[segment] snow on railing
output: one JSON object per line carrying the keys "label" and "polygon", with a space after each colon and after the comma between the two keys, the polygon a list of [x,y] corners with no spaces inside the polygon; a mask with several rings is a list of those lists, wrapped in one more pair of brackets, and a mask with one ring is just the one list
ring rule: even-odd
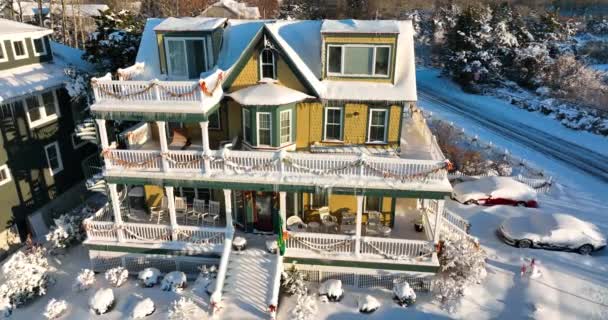
{"label": "snow on railing", "polygon": [[370,237],[363,237],[362,239],[361,254],[380,255],[386,258],[394,259],[413,258],[423,256],[429,252],[429,241],[404,239]]}
{"label": "snow on railing", "polygon": [[349,254],[354,253],[355,247],[355,240],[354,236],[346,235],[299,232],[290,231],[289,236],[286,241],[286,248],[288,253],[293,250],[302,251],[311,251],[324,254],[327,253],[338,253],[342,254],[346,253]]}
{"label": "snow on railing", "polygon": [[167,225],[150,224],[136,223],[124,223],[123,228],[126,241],[131,242],[171,242],[171,227]]}
{"label": "snow on railing", "polygon": [[271,319],[276,319],[276,315],[278,307],[279,297],[281,285],[281,277],[283,270],[283,258],[280,254],[280,250],[277,250],[276,257],[276,262],[274,271],[273,275],[272,290],[270,297],[269,306],[268,310],[271,315]]}
{"label": "snow on railing", "polygon": [[230,256],[232,248],[232,243],[234,232],[232,229],[231,231],[226,233],[226,237],[224,242],[224,246],[216,279],[215,291],[212,293],[210,301],[211,313],[212,315],[221,309],[222,292],[224,284],[226,277]]}
{"label": "snow on railing", "polygon": [[135,102],[155,101],[158,102],[202,102],[203,96],[203,92],[200,90],[199,81],[162,81],[158,80],[146,81],[112,80],[105,77],[101,78],[93,78],[92,85],[96,103],[106,101]]}
{"label": "snow on railing", "polygon": [[470,226],[470,224],[467,220],[452,212],[448,209],[444,207],[443,216],[444,218],[454,225],[466,233],[468,233],[468,230]]}
{"label": "snow on railing", "polygon": [[114,226],[114,222],[110,220],[112,213],[108,206],[104,206],[97,211],[91,216],[87,218],[83,221],[83,225],[85,229],[87,236],[88,240],[116,241],[117,237],[117,231]]}
{"label": "snow on railing", "polygon": [[200,244],[219,245],[223,245],[225,240],[226,228],[209,227],[187,226],[178,226],[177,230],[173,230],[176,237],[174,241],[189,243]]}

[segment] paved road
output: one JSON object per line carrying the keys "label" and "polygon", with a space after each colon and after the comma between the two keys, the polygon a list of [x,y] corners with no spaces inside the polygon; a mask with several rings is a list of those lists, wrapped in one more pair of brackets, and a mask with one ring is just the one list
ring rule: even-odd
{"label": "paved road", "polygon": [[424,108],[424,103],[431,103],[455,114],[465,117],[498,135],[538,151],[583,172],[596,177],[604,182],[608,182],[608,157],[591,150],[555,136],[549,133],[509,119],[497,118],[487,114],[475,106],[470,105],[453,97],[447,99],[435,93],[432,89],[418,84],[419,104]]}

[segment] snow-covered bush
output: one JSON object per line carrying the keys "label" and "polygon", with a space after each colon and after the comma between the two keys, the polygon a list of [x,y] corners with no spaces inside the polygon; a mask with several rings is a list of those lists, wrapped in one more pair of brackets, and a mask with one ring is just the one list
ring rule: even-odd
{"label": "snow-covered bush", "polygon": [[592,19],[591,19],[587,22],[586,31],[590,33],[600,35],[604,34],[608,34],[608,19],[604,18],[597,17]]}
{"label": "snow-covered bush", "polygon": [[145,268],[145,269],[139,272],[138,274],[138,278],[142,283],[145,287],[152,287],[157,284],[158,284],[161,273],[157,268]]}
{"label": "snow-covered bush", "polygon": [[161,283],[161,289],[164,291],[168,291],[179,292],[187,286],[187,279],[185,273],[180,271],[172,271],[165,275]]}
{"label": "snow-covered bush", "polygon": [[343,298],[344,292],[341,280],[335,279],[329,279],[322,283],[319,288],[319,295],[323,296],[327,296],[328,300],[334,302],[339,301]]}
{"label": "snow-covered bush", "polygon": [[298,294],[296,297],[296,306],[291,310],[291,314],[292,318],[290,319],[299,320],[312,320],[318,311],[317,303],[314,296],[306,294]]}
{"label": "snow-covered bush", "polygon": [[192,300],[182,297],[179,301],[174,301],[169,309],[168,314],[169,320],[198,320],[205,319],[201,317],[203,317],[204,311],[197,305]]}
{"label": "snow-covered bush", "polygon": [[[196,279],[194,284],[192,287],[192,291],[200,295],[200,294],[207,293],[207,289],[213,284],[216,274],[209,271],[209,270],[205,264],[199,268],[199,274]],[[209,291],[213,292],[214,288]]]}
{"label": "snow-covered bush", "polygon": [[77,276],[74,283],[73,284],[73,289],[76,291],[84,291],[92,287],[95,282],[95,274],[92,270],[88,269],[82,269],[80,273]]}
{"label": "snow-covered bush", "polygon": [[65,214],[54,220],[55,225],[52,229],[46,236],[47,241],[51,242],[54,248],[66,248],[74,244],[83,240],[86,236],[86,234],[82,227],[82,217],[77,215]]}
{"label": "snow-covered bush", "polygon": [[461,297],[465,295],[465,291],[468,286],[479,283],[486,277],[486,254],[479,244],[466,237],[448,237],[442,241],[441,249],[438,256],[440,264],[440,271],[434,283],[435,298],[442,304],[442,306],[450,312],[454,310]]}
{"label": "snow-covered bush", "polygon": [[46,306],[44,316],[48,319],[50,320],[59,318],[67,309],[67,303],[65,300],[61,300],[51,299]]}
{"label": "snow-covered bush", "polygon": [[46,251],[41,246],[33,246],[24,251],[20,251],[12,255],[2,267],[2,272],[5,279],[4,283],[0,287],[0,298],[7,299],[13,307],[18,307],[27,301],[37,296],[45,295],[47,287],[50,281],[48,266],[48,261],[46,257]]}
{"label": "snow-covered bush", "polygon": [[282,273],[282,286],[286,293],[290,295],[305,295],[309,292],[305,282],[306,280],[306,274],[297,269],[294,263],[290,269]]}
{"label": "snow-covered bush", "polygon": [[111,285],[115,287],[119,287],[124,283],[127,281],[129,273],[128,270],[121,266],[107,270],[105,273],[105,278]]}
{"label": "snow-covered bush", "polygon": [[364,295],[357,298],[359,312],[368,314],[373,312],[380,308],[381,304],[380,303],[377,299],[370,295]]}
{"label": "snow-covered bush", "polygon": [[398,279],[393,280],[393,298],[400,306],[404,306],[406,307],[410,306],[414,304],[416,300],[416,294],[407,281]]}
{"label": "snow-covered bush", "polygon": [[135,319],[141,319],[146,317],[154,313],[155,311],[155,305],[153,301],[149,298],[146,298],[146,299],[139,301],[135,306],[133,310],[132,317]]}
{"label": "snow-covered bush", "polygon": [[8,318],[11,316],[13,309],[13,307],[8,299],[4,298],[3,298],[1,299],[0,300],[0,318]]}
{"label": "snow-covered bush", "polygon": [[97,291],[90,300],[89,303],[90,308],[97,314],[100,315],[105,313],[111,310],[114,305],[115,301],[113,290],[110,288],[103,289],[103,288]]}

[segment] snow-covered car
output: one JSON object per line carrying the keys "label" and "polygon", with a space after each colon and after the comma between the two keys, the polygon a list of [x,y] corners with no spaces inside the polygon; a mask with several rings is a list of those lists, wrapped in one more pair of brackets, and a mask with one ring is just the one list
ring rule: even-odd
{"label": "snow-covered car", "polygon": [[494,176],[490,177],[483,177],[476,180],[468,181],[456,184],[453,188],[453,198],[457,201],[464,204],[476,204],[488,206],[497,205],[507,205],[533,207],[538,207],[537,198],[537,194],[535,190],[527,185],[515,180],[510,177],[501,177]]}
{"label": "snow-covered car", "polygon": [[497,232],[504,242],[520,248],[539,248],[552,250],[573,251],[586,255],[598,250],[603,249],[606,245],[606,239],[595,225],[581,220],[573,216],[560,213],[550,214],[540,213],[518,217],[514,217],[506,219],[499,228]]}

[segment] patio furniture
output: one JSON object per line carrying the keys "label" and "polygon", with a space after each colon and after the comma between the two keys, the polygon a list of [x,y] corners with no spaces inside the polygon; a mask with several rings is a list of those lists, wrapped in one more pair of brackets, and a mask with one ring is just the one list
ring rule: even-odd
{"label": "patio furniture", "polygon": [[380,227],[382,227],[381,220],[381,213],[376,211],[371,211],[369,212],[368,213],[368,217],[366,227],[366,234],[373,234],[377,235],[380,234]]}
{"label": "patio furniture", "polygon": [[383,237],[389,237],[392,231],[392,229],[390,227],[381,225],[378,229],[378,234]]}
{"label": "patio furniture", "polygon": [[236,237],[235,237],[232,244],[235,251],[241,251],[245,249],[247,245],[247,240],[243,237],[238,236]]}
{"label": "patio furniture", "polygon": [[276,254],[278,249],[278,245],[276,240],[267,240],[265,243],[267,251],[272,254]]}
{"label": "patio furniture", "polygon": [[208,213],[208,208],[205,203],[205,200],[198,199],[194,199],[193,201],[192,210],[188,211],[185,217],[186,224],[189,221],[194,220],[198,224],[203,221],[202,220]]}
{"label": "patio furniture", "polygon": [[308,223],[308,225],[307,226],[309,231],[315,233],[319,232],[320,228],[320,223],[315,221]]}
{"label": "patio furniture", "polygon": [[307,225],[304,223],[300,217],[294,215],[288,218],[287,217],[286,225],[286,229],[292,231],[300,231],[306,229]]}
{"label": "patio furniture", "polygon": [[329,213],[320,213],[321,222],[326,232],[333,233],[337,233],[338,222],[336,217],[333,216]]}
{"label": "patio furniture", "polygon": [[178,216],[179,217],[183,217],[184,221],[186,220],[187,210],[187,201],[185,197],[175,197],[175,206],[176,220]]}
{"label": "patio furniture", "polygon": [[130,208],[139,209],[143,209],[145,204],[144,188],[140,186],[136,187],[130,189],[127,195],[128,197],[128,204]]}
{"label": "patio furniture", "polygon": [[187,130],[181,128],[177,128],[172,130],[172,140],[169,146],[171,148],[178,148],[182,150],[184,150],[188,148],[192,143],[187,131]]}
{"label": "patio furniture", "polygon": [[219,202],[210,200],[209,202],[208,209],[208,214],[204,216],[203,217],[203,222],[211,224],[215,226],[218,223],[220,215],[220,204]]}
{"label": "patio furniture", "polygon": [[340,232],[344,234],[350,235],[354,235],[356,232],[356,215],[348,211],[343,211],[342,213],[342,217],[340,225]]}
{"label": "patio furniture", "polygon": [[156,223],[160,225],[161,219],[162,219],[164,214],[168,211],[168,202],[166,197],[162,197],[160,206],[152,207],[150,209],[150,221],[153,221],[155,217],[156,219]]}

